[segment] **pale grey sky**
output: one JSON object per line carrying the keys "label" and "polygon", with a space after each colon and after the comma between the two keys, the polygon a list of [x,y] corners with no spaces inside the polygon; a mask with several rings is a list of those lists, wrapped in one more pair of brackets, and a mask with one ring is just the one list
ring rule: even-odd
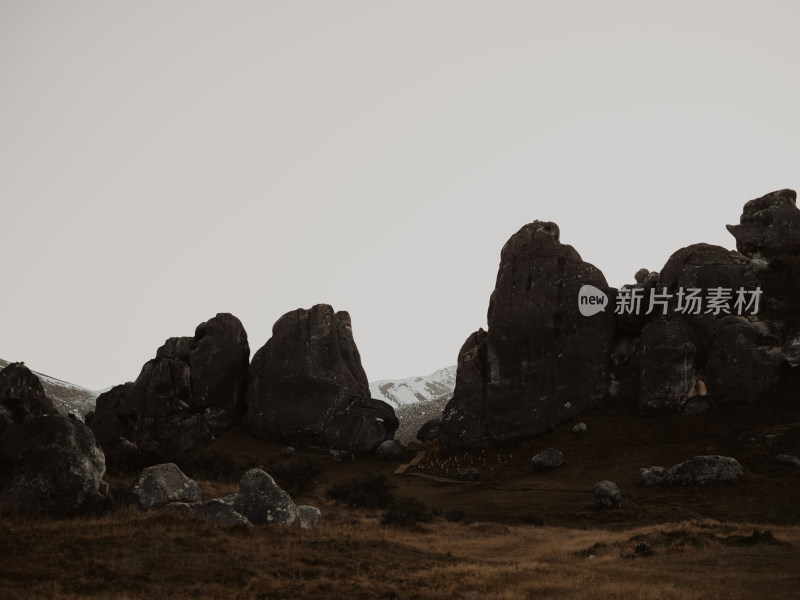
{"label": "pale grey sky", "polygon": [[33,369],[95,389],[131,380],[167,337],[192,334],[196,325],[219,312],[232,312],[244,322],[253,353],[267,341],[276,318],[296,308],[324,302],[350,312],[363,363],[370,380],[425,374],[455,362],[460,345],[485,319],[502,246],[522,225],[537,218],[559,223],[562,240],[603,271],[612,286],[630,282],[639,267],[657,270],[682,246],[701,241],[735,247],[724,225],[737,222],[743,202],[778,188],[800,186],[800,2],[756,2],[318,1],[0,1],[0,282],[0,358],[24,361]]}

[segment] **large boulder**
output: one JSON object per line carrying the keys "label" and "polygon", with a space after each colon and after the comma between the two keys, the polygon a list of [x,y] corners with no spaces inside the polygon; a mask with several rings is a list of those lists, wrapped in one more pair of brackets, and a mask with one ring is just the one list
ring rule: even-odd
{"label": "large boulder", "polygon": [[31,418],[13,427],[0,436],[0,509],[7,511],[58,516],[70,516],[97,508],[108,500],[108,486],[103,479],[105,472],[105,459],[90,429],[78,421],[61,415],[46,415]]}
{"label": "large boulder", "polygon": [[244,427],[256,436],[293,441],[329,444],[336,448],[362,453],[372,452],[384,441],[393,437],[398,422],[391,405],[371,398],[368,383],[353,336],[350,316],[346,311],[334,312],[332,306],[321,304],[308,309],[298,309],[284,315],[274,324],[272,336],[254,356],[251,365]]}
{"label": "large boulder", "polygon": [[316,507],[308,505],[302,505],[297,507],[299,524],[302,529],[318,530],[321,522],[321,511]]}
{"label": "large boulder", "polygon": [[174,502],[196,503],[202,501],[202,493],[197,482],[188,477],[173,463],[166,463],[145,468],[139,475],[129,489],[129,495],[140,510],[147,510]]}
{"label": "large boulder", "polygon": [[594,488],[595,504],[599,509],[621,508],[623,500],[622,494],[618,486],[613,481],[605,480],[595,484]]}
{"label": "large boulder", "polygon": [[28,419],[39,416],[57,413],[52,402],[46,395],[39,378],[22,363],[11,363],[0,371],[0,433]]}
{"label": "large boulder", "polygon": [[[491,297],[488,312],[488,330],[485,335],[473,334],[460,352],[456,389],[443,414],[440,441],[446,447],[493,444],[529,437],[554,428],[605,396],[608,385],[608,356],[613,337],[614,318],[609,299],[610,290],[602,273],[594,266],[583,261],[575,249],[560,242],[558,226],[553,223],[536,221],[525,226],[509,239],[502,251],[495,289]],[[585,317],[581,312],[579,293],[584,286],[593,286],[593,299],[603,308]]]}
{"label": "large boulder", "polygon": [[800,254],[800,211],[796,205],[796,191],[788,189],[782,189],[750,201],[745,204],[739,225],[727,225],[727,229],[736,238],[738,251],[749,257],[767,257],[790,254]]}
{"label": "large boulder", "polygon": [[290,526],[296,524],[299,517],[297,508],[289,494],[279,487],[268,473],[260,469],[251,469],[243,475],[240,481],[238,494],[234,498],[232,506],[235,511],[241,514],[254,524],[270,524],[280,526]]}
{"label": "large boulder", "polygon": [[247,380],[249,349],[246,332],[238,318],[226,313],[221,313],[197,327],[194,337],[170,338],[158,350],[155,358],[147,362],[134,382],[115,387],[98,398],[95,412],[88,421],[101,443],[113,458],[132,454],[129,445],[133,444],[141,454],[164,459],[196,448],[231,426],[243,410]]}

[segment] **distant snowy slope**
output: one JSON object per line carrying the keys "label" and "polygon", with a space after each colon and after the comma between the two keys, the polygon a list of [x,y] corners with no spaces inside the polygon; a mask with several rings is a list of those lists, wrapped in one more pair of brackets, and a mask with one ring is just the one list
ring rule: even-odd
{"label": "distant snowy slope", "polygon": [[439,370],[429,375],[395,380],[382,380],[369,383],[372,397],[386,402],[393,406],[399,421],[399,426],[394,438],[406,444],[413,442],[420,427],[429,420],[441,417],[444,407],[454,393],[457,366],[451,366]]}
{"label": "distant snowy slope", "polygon": [[[72,410],[83,416],[88,412],[94,409],[99,392],[91,390],[33,371],[41,381],[46,395],[53,401],[54,406],[60,413],[66,415]],[[0,358],[0,369],[7,367],[9,362]]]}
{"label": "distant snowy slope", "polygon": [[369,383],[370,391],[373,398],[382,400],[397,408],[401,406],[451,397],[455,386],[457,366],[451,366],[440,369],[429,375],[393,380],[381,380]]}

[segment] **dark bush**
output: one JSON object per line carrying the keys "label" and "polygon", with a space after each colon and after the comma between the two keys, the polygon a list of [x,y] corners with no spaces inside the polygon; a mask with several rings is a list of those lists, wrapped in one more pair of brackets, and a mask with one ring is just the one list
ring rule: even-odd
{"label": "dark bush", "polygon": [[522,517],[522,523],[526,525],[543,526],[544,522],[539,516],[535,515],[529,515]]}
{"label": "dark bush", "polygon": [[312,460],[302,456],[295,456],[291,458],[273,460],[265,469],[275,480],[277,484],[291,496],[307,493],[312,490],[317,476],[321,473],[322,469],[320,465]]}
{"label": "dark bush", "polygon": [[468,522],[468,518],[464,511],[460,509],[454,509],[448,511],[444,513],[444,519],[450,522]]}
{"label": "dark bush", "polygon": [[332,486],[327,491],[327,496],[334,500],[354,507],[375,508],[385,508],[394,500],[394,487],[387,479],[385,475],[367,474]]}
{"label": "dark bush", "polygon": [[389,525],[401,527],[412,527],[422,522],[432,522],[433,516],[424,503],[413,497],[400,497],[391,502],[381,517],[381,523],[384,525]]}
{"label": "dark bush", "polygon": [[238,481],[248,469],[262,465],[262,460],[244,455],[235,456],[231,453],[210,449],[202,449],[178,456],[171,460],[152,462],[150,464],[158,464],[158,462],[175,462],[186,475],[194,479],[198,479],[233,483]]}

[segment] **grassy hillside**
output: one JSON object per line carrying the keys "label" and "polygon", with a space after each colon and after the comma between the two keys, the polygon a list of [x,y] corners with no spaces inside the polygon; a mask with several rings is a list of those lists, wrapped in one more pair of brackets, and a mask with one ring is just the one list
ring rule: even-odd
{"label": "grassy hillside", "polygon": [[[336,463],[325,449],[299,447],[296,459],[279,459],[280,442],[263,442],[238,429],[218,439],[210,448],[181,460],[183,469],[199,479],[206,498],[235,492],[237,479],[248,466],[263,465],[292,493],[296,502],[316,505],[323,510],[323,525],[317,532],[259,527],[250,532],[226,532],[210,525],[169,515],[140,515],[120,502],[135,473],[117,473],[108,477],[118,501],[111,514],[62,521],[6,518],[0,524],[0,596],[11,598],[414,598],[719,598],[790,597],[800,586],[796,565],[800,559],[800,478],[795,469],[775,463],[776,453],[800,454],[800,414],[790,392],[768,408],[755,405],[734,415],[720,406],[710,414],[642,420],[624,405],[606,404],[581,415],[590,430],[581,437],[571,434],[571,422],[544,436],[495,450],[445,455],[433,444],[424,447],[427,457],[398,476],[393,472],[415,454],[388,463],[370,457]],[[385,476],[394,487],[394,495],[417,497],[434,518],[403,529],[381,524],[382,509],[351,508],[327,498],[329,488],[368,473]],[[675,464],[696,454],[728,454],[740,460],[746,473],[740,481],[699,487],[643,488],[638,485],[638,467]],[[604,478],[617,482],[625,496],[622,509],[603,512],[594,508],[593,485]],[[568,464],[548,473],[533,473],[529,457],[550,446],[562,450]],[[484,480],[476,485],[455,481],[456,470],[471,465],[479,467]],[[652,558],[629,559],[638,541],[648,541],[656,552]]]}

